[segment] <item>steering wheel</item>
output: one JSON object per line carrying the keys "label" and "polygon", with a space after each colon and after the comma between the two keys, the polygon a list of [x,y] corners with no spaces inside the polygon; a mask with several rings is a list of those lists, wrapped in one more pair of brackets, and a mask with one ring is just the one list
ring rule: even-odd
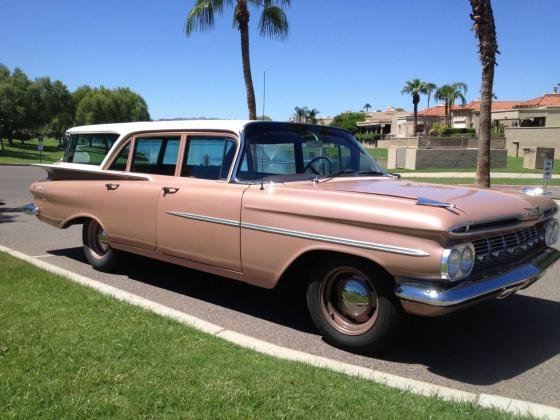
{"label": "steering wheel", "polygon": [[[332,168],[333,166],[331,160],[324,156],[320,156],[313,159],[305,165],[304,170],[306,173],[308,169],[312,171],[312,173],[316,174],[317,175],[324,175],[332,172]],[[325,160],[328,165],[328,171],[325,171],[325,165],[322,165],[322,173],[313,166],[312,165],[316,162],[320,161],[321,160]]]}

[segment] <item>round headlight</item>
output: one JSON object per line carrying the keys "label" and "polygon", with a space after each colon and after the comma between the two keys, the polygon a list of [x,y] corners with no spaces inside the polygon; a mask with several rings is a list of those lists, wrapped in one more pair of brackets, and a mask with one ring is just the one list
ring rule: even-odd
{"label": "round headlight", "polygon": [[560,228],[558,222],[555,220],[551,220],[553,221],[549,222],[546,228],[545,235],[545,242],[547,246],[550,246],[557,242],[559,237],[560,232]]}
{"label": "round headlight", "polygon": [[457,249],[452,249],[449,255],[448,264],[448,270],[449,278],[452,279],[456,277],[459,271],[461,264],[461,255]]}
{"label": "round headlight", "polygon": [[460,267],[461,265],[461,270],[464,275],[468,275],[471,271],[473,267],[475,258],[474,257],[474,251],[471,246],[466,245],[461,254],[461,260]]}

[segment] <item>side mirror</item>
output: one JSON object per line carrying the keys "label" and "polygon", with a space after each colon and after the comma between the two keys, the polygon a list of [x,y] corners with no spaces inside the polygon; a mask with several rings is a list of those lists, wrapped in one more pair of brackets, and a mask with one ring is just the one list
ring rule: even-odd
{"label": "side mirror", "polygon": [[401,174],[395,173],[389,173],[389,175],[390,175],[398,180],[402,179],[401,178]]}

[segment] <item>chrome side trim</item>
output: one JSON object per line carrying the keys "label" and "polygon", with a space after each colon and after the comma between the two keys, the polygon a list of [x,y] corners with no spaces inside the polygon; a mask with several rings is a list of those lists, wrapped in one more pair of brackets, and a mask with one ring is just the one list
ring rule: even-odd
{"label": "chrome side trim", "polygon": [[200,215],[196,214],[173,211],[167,211],[166,213],[171,215],[189,219],[207,222],[212,223],[225,225],[229,226],[240,227],[240,222],[232,220],[207,216]]}
{"label": "chrome side trim", "polygon": [[249,223],[239,222],[232,220],[201,215],[176,211],[167,211],[166,213],[171,215],[189,219],[219,224],[281,235],[330,243],[379,251],[419,257],[429,256],[430,254],[422,250],[368,242],[354,240],[304,232]]}
{"label": "chrome side trim", "polygon": [[422,250],[387,245],[354,240],[343,238],[310,233],[266,226],[248,223],[241,223],[242,228],[260,231],[305,239],[309,239],[319,241],[367,249],[413,256],[429,256],[430,254]]}
{"label": "chrome side trim", "polygon": [[471,282],[466,281],[454,287],[446,289],[431,285],[416,283],[403,283],[398,286],[395,293],[400,299],[440,307],[449,307],[482,298],[488,295],[498,294],[498,298],[506,297],[515,292],[528,286],[540,278],[546,269],[560,259],[560,252],[552,248],[548,248],[542,253],[526,263],[510,271],[484,280]]}

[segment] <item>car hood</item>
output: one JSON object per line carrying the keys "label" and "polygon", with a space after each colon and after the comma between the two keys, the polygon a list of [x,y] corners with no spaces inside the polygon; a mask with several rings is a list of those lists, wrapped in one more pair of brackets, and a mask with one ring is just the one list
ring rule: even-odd
{"label": "car hood", "polygon": [[[541,196],[529,196],[518,193],[503,192],[494,190],[461,186],[454,186],[420,183],[403,180],[391,180],[375,178],[339,178],[316,183],[314,187],[306,187],[329,191],[335,191],[361,194],[365,195],[399,199],[401,203],[397,206],[401,209],[414,207],[413,212],[418,214],[428,212],[432,214],[440,214],[443,219],[447,219],[451,225],[457,225],[463,223],[470,224],[484,221],[504,219],[513,217],[523,220],[534,220],[539,219],[544,211],[556,206],[551,200]],[[452,207],[421,206],[417,203],[419,199],[433,200],[442,204],[449,203]]]}

